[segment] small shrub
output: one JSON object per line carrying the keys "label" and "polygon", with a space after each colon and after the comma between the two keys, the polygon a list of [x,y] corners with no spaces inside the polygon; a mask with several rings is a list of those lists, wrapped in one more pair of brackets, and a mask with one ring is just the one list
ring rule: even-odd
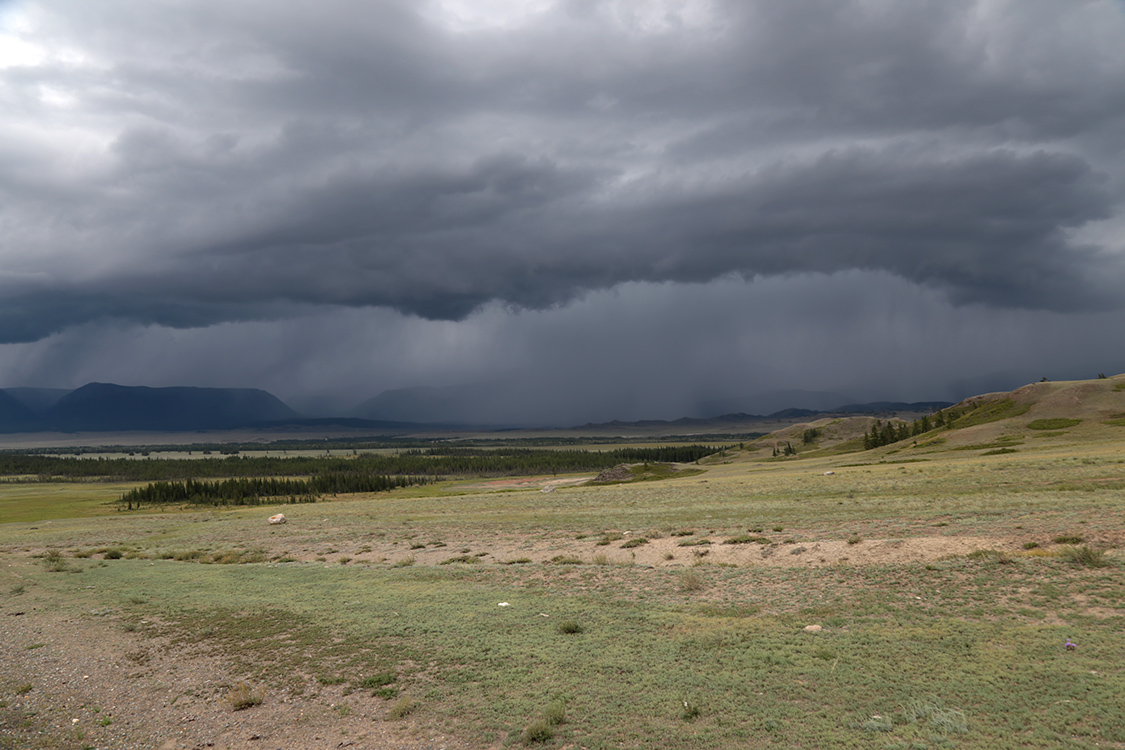
{"label": "small shrub", "polygon": [[615,532],[605,532],[602,536],[596,543],[597,546],[607,546],[614,541],[620,540],[624,538],[622,534]]}
{"label": "small shrub", "polygon": [[1069,547],[1063,550],[1062,555],[1063,559],[1069,562],[1089,568],[1101,568],[1110,566],[1110,561],[1105,558],[1105,550],[1092,548],[1086,545],[1079,547]]}
{"label": "small shrub", "polygon": [[573,565],[580,564],[583,562],[580,558],[570,555],[558,555],[552,558],[551,562],[561,565]]}
{"label": "small shrub", "polygon": [[857,535],[853,535],[847,539],[847,545],[855,545],[860,543],[863,541],[861,537]]}
{"label": "small shrub", "polygon": [[778,532],[779,533],[784,531],[784,527],[782,526],[774,526],[772,528],[774,532]]}
{"label": "small shrub", "polygon": [[33,687],[30,683],[24,683],[16,687],[15,691],[17,695],[26,695],[32,691]]}
{"label": "small shrub", "polygon": [[253,689],[244,682],[240,682],[228,692],[226,699],[233,709],[237,711],[245,709],[262,704],[264,699],[260,692]]}
{"label": "small shrub", "polygon": [[700,716],[701,710],[698,705],[684,698],[681,702],[683,708],[679,717],[684,721],[691,722]]}
{"label": "small shrub", "polygon": [[604,566],[609,564],[608,556],[604,553],[598,553],[594,554],[593,561],[594,565]]}
{"label": "small shrub", "polygon": [[387,716],[391,719],[400,719],[404,718],[415,710],[417,703],[413,700],[407,697],[400,698],[388,711]]}
{"label": "small shrub", "polygon": [[561,634],[579,634],[585,631],[581,624],[574,620],[565,620],[557,625],[557,632]]}
{"label": "small shrub", "polygon": [[412,554],[411,556],[399,560],[392,564],[393,568],[407,567],[415,564],[415,558]]}
{"label": "small shrub", "polygon": [[12,587],[9,591],[10,595],[16,596],[22,594],[26,591],[26,584],[21,583]]}
{"label": "small shrub", "polygon": [[382,687],[376,688],[372,691],[372,697],[382,698],[384,700],[389,700],[398,696],[399,690],[393,687]]}
{"label": "small shrub", "polygon": [[509,565],[516,564],[527,564],[532,562],[531,558],[523,557],[519,557],[521,558],[516,558],[505,561],[501,564]]}
{"label": "small shrub", "polygon": [[110,549],[103,553],[103,559],[110,559],[112,560],[121,559],[123,555],[122,551],[118,549]]}
{"label": "small shrub", "polygon": [[346,682],[346,678],[339,676],[329,676],[323,675],[317,677],[317,681],[319,684],[327,686],[341,684]]}
{"label": "small shrub", "polygon": [[1037,549],[1039,546],[1038,542],[1030,541],[1023,544],[1023,549],[1028,550]]}
{"label": "small shrub", "polygon": [[524,730],[522,734],[522,739],[525,744],[545,743],[552,739],[554,735],[554,731],[548,722],[544,719],[537,719],[528,725]]}
{"label": "small shrub", "polygon": [[686,529],[682,529],[674,531],[669,535],[678,537],[689,536],[693,535],[695,532],[694,530]]}
{"label": "small shrub", "polygon": [[706,546],[710,545],[714,542],[707,538],[699,538],[697,539],[690,539],[679,542],[677,546],[683,547]]}
{"label": "small shrub", "polygon": [[650,542],[646,537],[637,537],[627,541],[620,546],[623,549],[635,548]]}

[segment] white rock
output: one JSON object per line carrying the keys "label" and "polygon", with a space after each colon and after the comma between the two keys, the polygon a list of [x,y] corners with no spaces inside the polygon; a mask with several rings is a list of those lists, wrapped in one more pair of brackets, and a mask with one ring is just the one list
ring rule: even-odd
{"label": "white rock", "polygon": [[287,522],[287,520],[284,514],[278,514],[271,516],[268,520],[269,524],[274,525],[283,524]]}
{"label": "white rock", "polygon": [[809,632],[819,632],[822,630],[822,626],[817,624],[809,625],[804,628],[804,631]]}

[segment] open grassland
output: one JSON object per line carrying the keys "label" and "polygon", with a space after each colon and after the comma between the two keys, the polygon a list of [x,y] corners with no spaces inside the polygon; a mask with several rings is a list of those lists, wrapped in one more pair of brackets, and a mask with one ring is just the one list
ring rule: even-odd
{"label": "open grassland", "polygon": [[[750,447],[700,461],[701,473],[659,481],[600,486],[559,484],[553,475],[523,484],[449,482],[297,506],[123,513],[106,504],[121,487],[76,484],[0,486],[0,648],[10,668],[0,680],[0,747],[162,746],[255,747],[253,736],[292,747],[450,747],[723,748],[727,747],[958,748],[1125,748],[1125,577],[1117,548],[1125,541],[1125,429],[1095,420],[1027,432],[1034,407],[1018,423],[973,426],[981,440],[950,432],[946,443],[773,459]],[[56,678],[74,633],[104,644],[105,669],[84,661],[69,683]],[[129,720],[124,695],[159,708]],[[240,682],[251,704],[242,711],[232,699]],[[291,522],[269,527],[264,518],[282,510]],[[998,439],[1017,451],[985,455],[994,449]],[[385,727],[406,727],[387,740]]]}

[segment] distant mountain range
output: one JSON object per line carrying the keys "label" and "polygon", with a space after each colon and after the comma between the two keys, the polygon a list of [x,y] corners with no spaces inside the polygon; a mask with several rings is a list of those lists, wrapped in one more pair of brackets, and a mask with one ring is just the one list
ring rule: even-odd
{"label": "distant mountain range", "polygon": [[180,387],[157,388],[91,383],[72,391],[58,391],[54,389],[17,388],[0,391],[0,432],[46,431],[71,432],[156,431],[188,431],[238,428],[262,423],[300,419],[298,414],[274,396],[264,390]]}
{"label": "distant mountain range", "polygon": [[[11,388],[0,391],[0,432],[107,432],[130,431],[177,432],[284,426],[343,427],[401,432],[474,425],[480,428],[495,427],[500,420],[490,420],[486,411],[464,409],[452,391],[441,389],[407,389],[387,392],[358,406],[349,416],[329,419],[304,417],[267,391],[254,389],[125,386],[93,382],[75,390],[36,388]],[[704,419],[686,418],[670,421],[609,422],[583,425],[588,428],[643,428],[668,427],[693,429],[763,421],[798,420],[825,413],[866,414],[905,412],[929,412],[951,405],[947,402],[877,402],[866,404],[851,404],[826,411],[787,409],[764,416],[735,413]],[[484,387],[475,395],[484,396]]]}

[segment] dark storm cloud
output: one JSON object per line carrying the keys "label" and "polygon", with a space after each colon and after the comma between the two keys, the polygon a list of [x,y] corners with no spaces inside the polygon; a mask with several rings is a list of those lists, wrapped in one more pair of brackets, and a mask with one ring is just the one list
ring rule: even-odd
{"label": "dark storm cloud", "polygon": [[187,327],[284,317],[293,306],[386,307],[425,318],[459,320],[492,301],[541,310],[629,282],[703,282],[733,274],[748,277],[853,270],[883,272],[940,290],[959,303],[1052,310],[1107,309],[1121,304],[1122,249],[1076,239],[1076,231],[1121,217],[1125,113],[1125,59],[1120,12],[1110,3],[917,2],[561,2],[545,12],[468,30],[442,26],[440,4],[196,2],[174,5],[49,1],[29,5],[42,60],[0,69],[0,97],[14,115],[0,131],[0,223],[4,236],[0,282],[0,341],[32,341],[92,319]]}

